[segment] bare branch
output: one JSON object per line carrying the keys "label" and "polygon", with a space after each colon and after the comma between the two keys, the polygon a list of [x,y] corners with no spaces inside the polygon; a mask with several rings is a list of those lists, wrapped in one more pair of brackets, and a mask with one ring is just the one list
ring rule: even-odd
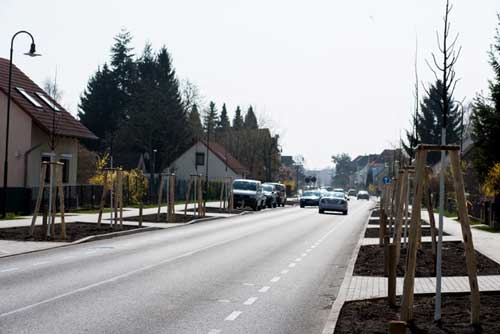
{"label": "bare branch", "polygon": [[433,60],[434,63],[437,69],[441,71],[444,71],[445,69],[440,67],[440,66],[437,61],[434,53],[431,53]]}
{"label": "bare branch", "polygon": [[436,72],[429,63],[427,59],[425,61],[430,70],[432,71],[437,81],[438,79],[439,81],[438,76]]}

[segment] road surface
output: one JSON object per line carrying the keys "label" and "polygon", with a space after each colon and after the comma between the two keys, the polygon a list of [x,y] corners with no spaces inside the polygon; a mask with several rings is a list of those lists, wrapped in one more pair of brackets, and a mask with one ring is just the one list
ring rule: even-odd
{"label": "road surface", "polygon": [[51,333],[172,333],[176,334],[259,333],[320,333],[342,280],[347,263],[373,202],[354,200],[350,202],[349,216],[333,214],[318,215],[317,208],[278,208],[247,215],[156,231],[7,258],[0,260],[0,333]]}

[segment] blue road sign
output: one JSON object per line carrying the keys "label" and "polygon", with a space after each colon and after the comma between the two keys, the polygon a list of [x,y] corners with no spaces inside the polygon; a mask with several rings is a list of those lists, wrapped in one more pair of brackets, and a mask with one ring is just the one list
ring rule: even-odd
{"label": "blue road sign", "polygon": [[389,184],[390,182],[390,178],[388,176],[384,176],[383,179],[383,183],[385,184]]}

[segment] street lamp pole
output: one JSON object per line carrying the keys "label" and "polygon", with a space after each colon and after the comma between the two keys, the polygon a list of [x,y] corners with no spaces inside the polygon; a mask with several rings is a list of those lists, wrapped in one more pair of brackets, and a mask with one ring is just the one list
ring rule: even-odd
{"label": "street lamp pole", "polygon": [[4,173],[2,195],[2,217],[5,218],[6,216],[7,186],[8,170],[8,156],[10,115],[11,95],[12,68],[13,60],[13,47],[15,38],[20,34],[27,34],[31,39],[31,43],[29,52],[24,54],[32,57],[39,56],[36,52],[36,48],[34,40],[32,34],[27,31],[21,30],[14,34],[11,40],[10,52],[9,69],[8,83],[7,102],[7,108],[6,112],[7,116],[6,121],[6,134],[5,145],[4,168]]}

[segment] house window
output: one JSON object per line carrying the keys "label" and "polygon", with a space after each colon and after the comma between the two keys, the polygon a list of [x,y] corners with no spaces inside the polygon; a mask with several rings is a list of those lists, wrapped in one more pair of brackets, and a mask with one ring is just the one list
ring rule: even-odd
{"label": "house window", "polygon": [[57,106],[54,101],[53,101],[47,97],[47,96],[40,92],[36,92],[35,94],[49,106],[55,111],[59,112],[61,111]]}
{"label": "house window", "polygon": [[205,153],[201,152],[196,152],[196,156],[195,165],[198,166],[203,166],[205,163]]}
{"label": "house window", "polygon": [[68,158],[63,158],[58,161],[62,163],[63,163],[62,174],[62,183],[68,183],[69,181],[69,171],[70,159]]}
{"label": "house window", "polygon": [[[61,156],[62,156],[59,160],[59,162],[63,164],[62,169],[62,182],[64,183],[68,183],[69,181],[69,177],[70,165],[71,155],[66,155],[62,154]],[[47,168],[45,176],[45,183],[50,183],[50,165],[47,165]],[[43,154],[41,160],[43,162],[49,162],[51,161],[51,157],[50,153],[46,153],[48,154]]]}
{"label": "house window", "polygon": [[[50,181],[50,165],[47,165],[47,167],[45,175],[45,183],[49,183]],[[48,155],[43,155],[41,159],[42,162],[50,162],[50,156]]]}
{"label": "house window", "polygon": [[37,108],[43,108],[41,104],[27,92],[22,88],[18,87],[16,87],[17,91],[26,99]]}

